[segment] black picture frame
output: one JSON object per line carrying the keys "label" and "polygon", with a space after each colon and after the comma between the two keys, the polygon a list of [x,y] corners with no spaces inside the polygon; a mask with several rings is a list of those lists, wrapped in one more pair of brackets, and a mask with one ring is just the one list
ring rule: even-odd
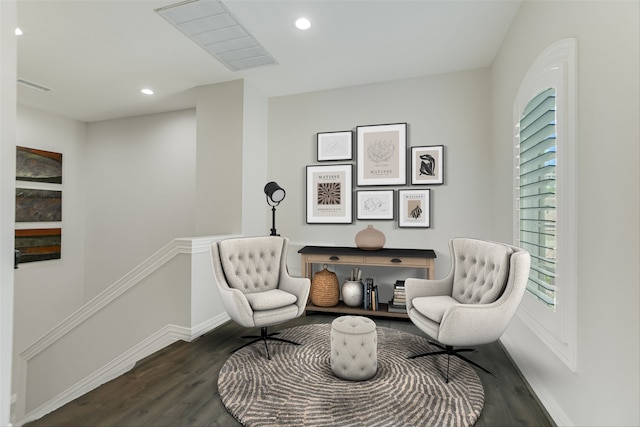
{"label": "black picture frame", "polygon": [[398,226],[401,228],[430,228],[431,224],[431,189],[402,189],[398,191]]}
{"label": "black picture frame", "polygon": [[419,146],[411,147],[410,161],[411,167],[411,185],[442,185],[444,182],[444,145],[431,145],[429,146]]}
{"label": "black picture frame", "polygon": [[359,220],[394,220],[395,205],[394,200],[395,191],[390,189],[391,190],[360,190],[356,191],[356,218]]}
{"label": "black picture frame", "polygon": [[357,186],[405,185],[407,181],[406,165],[407,137],[407,123],[393,123],[376,125],[356,126],[356,162],[357,166],[356,181]]}
{"label": "black picture frame", "polygon": [[353,164],[332,164],[328,165],[306,165],[306,224],[353,224],[352,188],[353,174]]}
{"label": "black picture frame", "polygon": [[317,161],[320,162],[330,161],[353,160],[353,131],[318,132],[316,136],[317,156]]}

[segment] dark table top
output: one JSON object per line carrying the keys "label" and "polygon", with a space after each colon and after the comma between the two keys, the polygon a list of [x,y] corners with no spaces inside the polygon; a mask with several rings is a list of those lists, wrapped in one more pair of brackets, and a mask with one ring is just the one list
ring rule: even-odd
{"label": "dark table top", "polygon": [[436,254],[434,250],[430,249],[418,249],[396,248],[384,248],[376,250],[365,250],[354,247],[324,246],[305,246],[297,252],[303,254],[343,255],[360,255],[383,256],[410,257],[436,258]]}

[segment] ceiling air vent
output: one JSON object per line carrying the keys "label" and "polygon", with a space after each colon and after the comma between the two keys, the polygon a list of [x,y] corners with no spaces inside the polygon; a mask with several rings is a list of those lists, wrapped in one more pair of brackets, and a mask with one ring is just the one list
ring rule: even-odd
{"label": "ceiling air vent", "polygon": [[50,88],[43,86],[39,84],[35,83],[22,79],[18,79],[17,82],[19,84],[42,92],[47,92],[51,90]]}
{"label": "ceiling air vent", "polygon": [[235,71],[278,63],[263,46],[239,23],[219,0],[190,0],[154,10],[160,15],[226,66],[231,70]]}

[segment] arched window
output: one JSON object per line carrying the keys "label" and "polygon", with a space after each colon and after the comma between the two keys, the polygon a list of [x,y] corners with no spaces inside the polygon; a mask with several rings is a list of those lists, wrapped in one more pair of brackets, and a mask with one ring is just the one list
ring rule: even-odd
{"label": "arched window", "polygon": [[535,61],[524,78],[515,100],[514,109],[514,242],[530,252],[532,262],[527,291],[518,315],[572,370],[576,371],[577,279],[577,162],[576,128],[577,124],[576,97],[576,39],[567,39],[558,42],[546,49]]}

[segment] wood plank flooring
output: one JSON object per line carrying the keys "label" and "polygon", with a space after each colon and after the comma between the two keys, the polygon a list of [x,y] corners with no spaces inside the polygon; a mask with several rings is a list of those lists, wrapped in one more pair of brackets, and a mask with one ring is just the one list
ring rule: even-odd
{"label": "wood plank flooring", "polygon": [[[217,392],[218,373],[232,350],[244,343],[240,336],[260,332],[245,329],[231,321],[189,343],[177,342],[141,361],[130,371],[86,394],[38,420],[25,425],[30,427],[47,426],[73,427],[78,426],[214,426],[232,427],[240,425],[224,408]],[[471,359],[493,371],[499,378],[493,377],[476,368],[485,390],[485,406],[476,426],[556,426],[550,418],[499,343],[481,346],[473,353],[467,353]],[[312,323],[329,323],[337,316],[319,313],[307,315],[270,329],[274,330]],[[375,318],[377,325],[394,328],[424,336],[409,320]]]}

